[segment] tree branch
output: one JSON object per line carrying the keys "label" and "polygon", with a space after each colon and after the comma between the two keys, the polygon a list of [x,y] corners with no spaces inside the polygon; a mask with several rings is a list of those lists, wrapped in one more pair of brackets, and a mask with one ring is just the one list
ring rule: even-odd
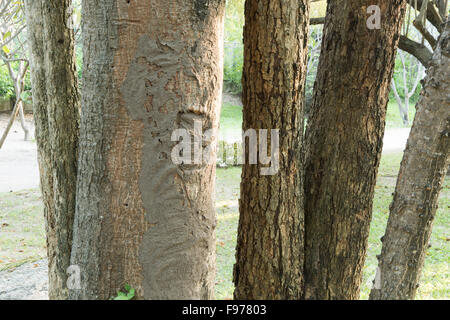
{"label": "tree branch", "polygon": [[[428,48],[421,44],[410,39],[405,36],[400,36],[399,47],[403,51],[407,52],[415,57],[426,67],[432,56],[432,52]],[[318,18],[310,18],[310,25],[317,25],[324,24],[325,17],[320,17]]]}
{"label": "tree branch", "polygon": [[[435,3],[429,3],[427,7],[427,13],[426,17],[428,21],[430,21],[433,26],[441,33],[442,32],[443,24],[443,20],[438,10],[434,4]],[[417,0],[417,8],[415,5],[415,1],[411,1],[414,8],[419,11],[423,4],[423,0]]]}
{"label": "tree branch", "polygon": [[399,44],[399,48],[404,51],[407,52],[415,57],[420,61],[423,66],[427,67],[430,60],[432,56],[432,52],[425,46],[420,43],[414,41],[402,35],[403,36],[400,36]]}

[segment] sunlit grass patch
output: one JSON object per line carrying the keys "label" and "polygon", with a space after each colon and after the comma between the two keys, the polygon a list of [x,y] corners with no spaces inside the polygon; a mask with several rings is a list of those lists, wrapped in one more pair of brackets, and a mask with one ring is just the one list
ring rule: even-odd
{"label": "sunlit grass patch", "polygon": [[7,269],[18,266],[26,262],[37,260],[45,256],[46,252],[45,245],[45,233],[44,226],[43,207],[38,190],[25,190],[20,192],[8,193],[0,193],[0,270]]}

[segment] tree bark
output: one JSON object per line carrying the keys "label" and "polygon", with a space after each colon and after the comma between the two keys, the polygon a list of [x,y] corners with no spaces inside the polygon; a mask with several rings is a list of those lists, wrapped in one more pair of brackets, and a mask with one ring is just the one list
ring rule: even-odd
{"label": "tree bark", "polygon": [[245,150],[246,158],[242,174],[239,223],[236,258],[236,263],[234,269],[235,299],[297,299],[301,297],[303,281],[303,244],[304,224],[302,186],[303,185],[301,155],[303,124],[303,95],[306,76],[308,26],[309,16],[309,5],[307,1],[288,0],[288,2],[247,0],[245,6],[244,49],[243,90],[243,130],[279,129],[279,169],[272,175],[262,175],[261,156],[266,156],[259,150],[259,164],[248,164],[250,147]]}
{"label": "tree bark", "polygon": [[218,128],[222,86],[222,49],[225,0],[170,1],[142,0],[129,1],[107,0],[102,1],[84,0],[83,5],[84,57],[79,172],[72,263],[81,267],[81,289],[70,291],[70,299],[109,299],[127,284],[134,288],[138,299],[212,299],[214,289],[215,257],[215,229],[216,221],[213,197],[215,177],[215,159],[199,164],[175,164],[171,159],[173,129],[183,128],[192,133],[195,121],[201,121],[204,130]]}
{"label": "tree bark", "polygon": [[320,59],[314,93],[314,100],[306,132],[305,197],[305,299],[359,299],[359,291],[367,246],[377,172],[381,154],[389,89],[395,62],[395,57],[406,1],[398,0],[377,1],[381,11],[381,29],[371,29],[367,28],[367,9],[373,2],[366,0],[352,1],[329,1],[328,5]]}
{"label": "tree bark", "polygon": [[420,99],[416,107],[417,111],[402,161],[393,201],[390,207],[390,213],[386,232],[382,240],[383,245],[376,277],[369,299],[414,299],[418,285],[438,204],[438,197],[443,184],[450,159],[450,105],[448,99],[450,84],[450,21],[447,21],[428,69]]}
{"label": "tree bark", "polygon": [[36,138],[38,146],[38,156],[41,180],[41,188],[44,204],[47,240],[47,250],[49,262],[49,299],[66,299],[68,292],[66,285],[67,279],[66,271],[70,264],[70,257],[72,238],[72,230],[75,207],[75,200],[77,165],[79,102],[74,53],[74,42],[73,31],[66,26],[68,19],[68,7],[72,1],[64,0],[59,2],[39,0],[25,0],[29,39],[31,50],[33,98],[33,108],[36,126]]}

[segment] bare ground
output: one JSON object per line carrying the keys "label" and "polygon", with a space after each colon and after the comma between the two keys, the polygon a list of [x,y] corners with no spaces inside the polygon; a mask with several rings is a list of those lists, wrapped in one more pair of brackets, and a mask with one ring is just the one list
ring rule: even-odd
{"label": "bare ground", "polygon": [[[30,133],[30,141],[24,141],[24,133],[18,120],[15,121],[3,146],[0,150],[0,192],[12,192],[26,189],[37,188],[39,185],[39,173],[37,161],[37,149],[34,137],[34,124],[32,120],[32,115],[26,115],[26,120]],[[3,114],[0,114],[0,134],[3,134],[9,119],[9,114]]]}

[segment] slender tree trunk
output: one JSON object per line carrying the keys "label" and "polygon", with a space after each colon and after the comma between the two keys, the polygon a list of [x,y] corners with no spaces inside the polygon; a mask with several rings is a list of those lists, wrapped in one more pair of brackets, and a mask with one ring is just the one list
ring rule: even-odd
{"label": "slender tree trunk", "polygon": [[402,0],[383,0],[377,2],[381,12],[380,29],[368,29],[367,21],[371,15],[366,11],[374,2],[367,0],[352,1],[329,1],[328,6],[317,78],[314,90],[314,100],[306,132],[305,195],[305,299],[358,299],[372,213],[372,206],[378,166],[380,161],[389,89],[392,76],[400,28],[403,20],[406,2]]}
{"label": "slender tree trunk", "polygon": [[[18,108],[17,110],[19,114],[20,121],[22,129],[24,132],[24,141],[28,141],[29,137],[29,130],[26,124],[24,115],[23,102],[21,98],[24,89],[25,79],[29,64],[28,62],[20,61],[18,70],[16,75],[12,67],[11,62],[6,62],[10,77],[13,82],[16,99]],[[15,114],[14,118],[17,116]]]}
{"label": "slender tree trunk", "polygon": [[29,139],[29,129],[26,123],[24,111],[24,105],[22,101],[23,100],[20,100],[19,105],[19,115],[21,126],[24,132],[24,141],[28,141]]}
{"label": "slender tree trunk", "polygon": [[370,296],[371,299],[414,299],[418,285],[432,229],[432,224],[437,210],[439,194],[443,184],[450,159],[450,106],[448,98],[450,91],[450,22],[448,19],[428,69],[420,99],[416,107],[417,111],[405,151],[398,178],[385,235],[382,239],[383,245],[376,277]]}
{"label": "slender tree trunk", "polygon": [[38,156],[41,179],[41,188],[45,207],[44,211],[46,223],[47,243],[47,250],[49,262],[49,299],[66,299],[68,294],[66,285],[67,277],[66,271],[70,264],[70,256],[72,240],[72,230],[75,207],[78,137],[79,107],[74,51],[74,40],[73,31],[66,26],[69,19],[67,7],[71,4],[70,0],[57,1],[26,0],[28,30],[32,61],[33,106],[36,126],[36,138],[38,146]]}
{"label": "slender tree trunk", "polygon": [[174,130],[184,128],[192,133],[195,120],[203,124],[203,130],[218,128],[222,86],[222,49],[225,0],[170,1],[148,0],[123,1],[113,0],[102,1],[84,0],[83,5],[84,55],[84,74],[82,94],[83,111],[81,125],[79,173],[72,263],[81,269],[81,290],[71,290],[70,299],[107,299],[117,294],[117,290],[127,284],[136,289],[138,299],[209,299],[213,297],[215,265],[215,229],[216,221],[213,198],[213,189],[215,178],[215,158],[209,163],[176,165],[170,157],[175,143],[170,140]]}
{"label": "slender tree trunk", "polygon": [[20,97],[16,102],[7,125],[0,139],[0,149],[1,149],[11,128],[13,125],[18,112],[19,112],[19,107],[20,107],[19,103],[21,102]]}
{"label": "slender tree trunk", "polygon": [[[241,187],[240,212],[236,258],[236,263],[234,269],[235,299],[300,299],[303,282],[303,249],[304,219],[303,210],[301,153],[303,125],[303,96],[306,74],[309,9],[308,1],[267,1],[247,0],[245,6],[243,90],[244,116],[243,130],[279,129],[279,149],[275,155],[280,161],[277,169],[273,158],[271,165],[275,170],[264,176],[262,160],[266,155],[259,149],[259,164],[249,164],[250,145],[245,151],[247,161],[243,167]],[[274,145],[275,141],[269,130],[270,144]]]}

